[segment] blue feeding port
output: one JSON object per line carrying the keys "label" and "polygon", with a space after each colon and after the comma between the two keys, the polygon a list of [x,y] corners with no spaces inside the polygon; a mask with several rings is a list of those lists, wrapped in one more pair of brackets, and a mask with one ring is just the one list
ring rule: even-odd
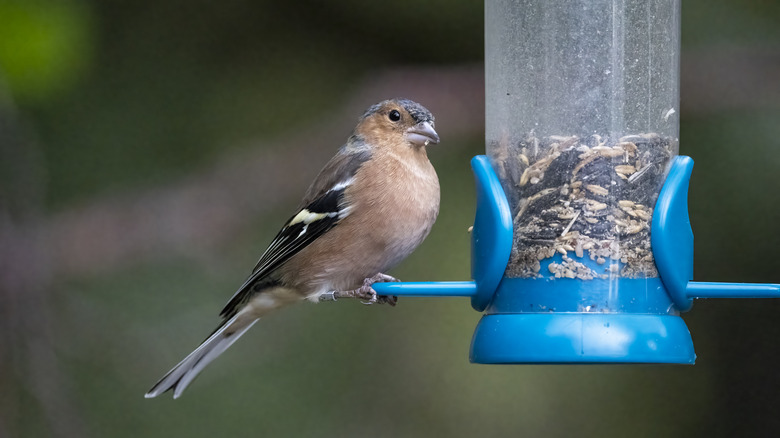
{"label": "blue feeding port", "polygon": [[[475,331],[471,345],[470,360],[475,363],[495,364],[552,363],[661,363],[694,364],[695,355],[691,336],[679,313],[690,309],[693,298],[780,298],[780,285],[696,282],[692,281],[693,237],[687,210],[687,193],[693,162],[688,156],[674,158],[654,210],[651,232],[652,245],[659,276],[644,278],[599,278],[587,280],[564,278],[504,278],[512,247],[513,229],[509,203],[487,156],[478,156],[471,160],[477,187],[477,210],[472,235],[472,276],[475,281],[440,282],[384,283],[373,285],[378,294],[387,295],[427,297],[469,297],[475,311],[486,311]],[[549,269],[550,264],[561,262],[563,255],[557,255],[541,263],[540,270]],[[595,270],[604,266],[584,255],[579,261]],[[618,259],[614,272],[623,269]]]}
{"label": "blue feeding port", "polygon": [[471,298],[472,307],[478,311],[483,311],[489,304],[501,280],[509,258],[512,245],[512,220],[509,206],[500,183],[486,156],[476,156],[471,162],[476,184],[477,207],[474,225],[471,231],[472,281],[442,282],[378,283],[373,286],[379,295],[430,297],[462,296]]}

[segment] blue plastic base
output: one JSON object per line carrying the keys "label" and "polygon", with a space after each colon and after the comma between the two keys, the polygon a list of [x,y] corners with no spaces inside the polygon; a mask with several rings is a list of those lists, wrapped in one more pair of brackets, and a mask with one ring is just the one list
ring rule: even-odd
{"label": "blue plastic base", "polygon": [[539,364],[562,363],[575,364],[618,363],[652,363],[693,364],[696,358],[689,332],[681,317],[672,315],[584,313],[526,313],[522,314],[487,314],[481,319],[472,339],[470,358],[471,363],[492,364]]}
{"label": "blue plastic base", "polygon": [[664,314],[679,315],[659,278],[625,278],[615,277],[606,279],[581,280],[564,278],[555,279],[545,278],[504,278],[499,285],[494,298],[487,309],[487,314],[502,313],[545,313],[549,312],[564,313],[605,313]]}

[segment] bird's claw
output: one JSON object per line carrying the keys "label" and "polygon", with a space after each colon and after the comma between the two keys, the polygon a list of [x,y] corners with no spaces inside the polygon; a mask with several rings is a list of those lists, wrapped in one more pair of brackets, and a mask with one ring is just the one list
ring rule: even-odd
{"label": "bird's claw", "polygon": [[367,305],[374,304],[388,304],[395,307],[397,300],[397,296],[392,296],[378,295],[372,286],[376,282],[398,282],[399,280],[391,276],[382,273],[378,273],[372,277],[364,279],[362,286],[357,289],[342,291],[329,291],[319,295],[319,301],[335,301],[339,298],[357,298],[363,300],[362,303]]}
{"label": "bird's claw", "polygon": [[378,273],[372,277],[364,279],[363,285],[357,290],[358,296],[366,301],[361,302],[366,305],[377,304],[388,304],[392,306],[395,306],[397,302],[397,296],[378,295],[372,286],[374,283],[381,282],[398,282],[401,280],[386,274]]}

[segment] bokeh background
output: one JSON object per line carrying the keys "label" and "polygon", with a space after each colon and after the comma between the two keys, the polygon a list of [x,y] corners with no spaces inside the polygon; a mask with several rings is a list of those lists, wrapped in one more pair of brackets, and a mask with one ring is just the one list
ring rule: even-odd
{"label": "bokeh background", "polygon": [[[473,221],[474,197],[468,159],[484,151],[483,4],[477,1],[374,2],[142,0],[0,0],[0,437],[426,436],[708,436],[776,436],[780,431],[780,300],[702,300],[685,316],[699,354],[696,366],[489,366],[468,364],[467,353],[472,331],[480,316],[462,299],[403,299],[396,308],[346,302],[292,307],[263,320],[200,377],[179,400],[142,398],[149,386],[199,342],[218,323],[217,312],[242,281],[320,167],[343,142],[365,107],[385,98],[405,95],[433,110],[443,142],[429,151],[442,181],[441,217],[427,242],[394,273],[404,280],[467,279],[469,275],[468,225]],[[780,175],[780,3],[773,0],[686,0],[683,4],[681,153],[696,158],[689,203],[696,240],[696,279],[713,281],[780,282]]]}

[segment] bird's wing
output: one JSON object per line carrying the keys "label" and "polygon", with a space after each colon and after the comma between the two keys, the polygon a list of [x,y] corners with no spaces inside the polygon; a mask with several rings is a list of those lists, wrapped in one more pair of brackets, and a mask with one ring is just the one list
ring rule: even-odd
{"label": "bird's wing", "polygon": [[229,318],[253,295],[252,286],[263,279],[312,242],[324,234],[350,213],[350,207],[344,200],[344,192],[352,183],[356,172],[372,155],[368,148],[345,147],[325,166],[309,188],[297,213],[290,218],[276,236],[258,261],[249,277],[229,301],[221,312],[221,316]]}

